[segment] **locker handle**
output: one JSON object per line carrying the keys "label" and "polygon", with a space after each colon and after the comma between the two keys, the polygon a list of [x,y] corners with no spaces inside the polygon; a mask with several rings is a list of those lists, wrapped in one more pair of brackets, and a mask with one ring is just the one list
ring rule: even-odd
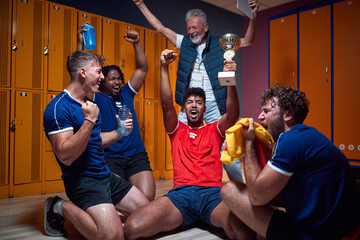
{"label": "locker handle", "polygon": [[125,59],[122,59],[122,64],[121,66],[124,70],[125,66]]}
{"label": "locker handle", "polygon": [[47,54],[48,56],[49,51],[48,46],[49,45],[45,46],[43,54],[46,56]]}
{"label": "locker handle", "polygon": [[20,121],[16,119],[14,120],[12,120],[10,124],[10,131],[15,131],[16,127],[16,125],[21,125],[22,127],[23,123],[23,119],[20,120]]}
{"label": "locker handle", "polygon": [[16,40],[15,39],[12,46],[12,50],[15,51],[18,49]]}
{"label": "locker handle", "polygon": [[10,131],[14,132],[16,128],[15,125],[15,120],[13,120],[10,124]]}

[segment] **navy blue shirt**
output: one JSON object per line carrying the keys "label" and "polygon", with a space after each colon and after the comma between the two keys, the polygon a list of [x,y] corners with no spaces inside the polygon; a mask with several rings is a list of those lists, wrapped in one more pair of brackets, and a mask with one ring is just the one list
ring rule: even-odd
{"label": "navy blue shirt", "polygon": [[130,83],[126,83],[121,89],[119,99],[114,99],[103,93],[96,93],[94,101],[98,106],[100,110],[102,119],[101,124],[101,132],[109,132],[114,130],[118,128],[118,123],[116,117],[118,113],[118,107],[121,105],[126,105],[130,110],[132,114],[133,124],[133,128],[130,134],[121,138],[121,139],[104,149],[106,158],[118,158],[126,156],[134,156],[140,153],[145,152],[145,147],[141,137],[139,126],[136,115],[134,107],[134,97],[136,93],[131,87]]}
{"label": "navy blue shirt", "polygon": [[347,159],[343,153],[328,139],[316,129],[302,124],[297,124],[288,131],[280,135],[275,147],[273,157],[267,162],[271,168],[280,173],[291,177],[288,183],[283,190],[283,194],[286,211],[297,225],[299,226],[303,239],[339,239],[357,222],[358,216],[358,208],[356,184]]}
{"label": "navy blue shirt", "polygon": [[[84,118],[81,107],[81,104],[72,98],[68,92],[65,90],[54,99],[47,106],[44,113],[44,130],[47,136],[73,130],[74,135],[78,131],[84,122]],[[69,166],[64,165],[55,154],[57,160],[61,168],[63,174],[62,177],[90,176],[97,177],[104,177],[109,176],[111,172],[105,164],[103,147],[100,132],[101,117],[100,117],[92,129],[90,138],[85,150],[77,160],[76,160]]]}

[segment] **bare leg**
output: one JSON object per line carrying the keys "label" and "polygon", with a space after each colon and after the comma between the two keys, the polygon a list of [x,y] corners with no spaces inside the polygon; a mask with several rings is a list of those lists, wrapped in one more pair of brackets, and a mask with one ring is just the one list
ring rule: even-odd
{"label": "bare leg", "polygon": [[210,217],[210,221],[215,227],[219,227],[223,228],[227,236],[231,239],[255,239],[256,237],[256,233],[254,232],[237,218],[229,209],[222,200],[219,204],[212,212]]}
{"label": "bare leg", "polygon": [[182,224],[183,219],[182,215],[168,197],[162,197],[151,202],[145,206],[132,213],[125,223],[124,227],[125,239],[136,239],[142,237],[150,237],[160,232],[164,232],[172,230],[176,228]]}
{"label": "bare leg", "polygon": [[155,181],[153,175],[151,171],[143,171],[133,175],[129,178],[129,181],[141,191],[148,199],[150,201],[154,200],[155,196]]}
{"label": "bare leg", "polygon": [[88,239],[123,239],[123,231],[120,218],[119,218],[113,205],[111,204],[101,204],[90,207],[85,211],[84,211],[72,203],[67,201],[62,204],[62,210],[65,217],[68,218],[79,232]]}
{"label": "bare leg", "polygon": [[256,207],[251,204],[247,192],[246,185],[237,181],[231,181],[222,187],[221,194],[223,201],[234,214],[244,223],[249,227],[256,232],[262,237],[266,237],[266,232],[272,216],[274,212],[273,208],[269,206]]}
{"label": "bare leg", "polygon": [[132,213],[139,208],[149,203],[149,201],[142,192],[140,192],[137,188],[133,186],[130,190],[123,198],[120,202],[115,205],[116,209],[120,210],[121,212],[125,211],[125,212],[130,214]]}

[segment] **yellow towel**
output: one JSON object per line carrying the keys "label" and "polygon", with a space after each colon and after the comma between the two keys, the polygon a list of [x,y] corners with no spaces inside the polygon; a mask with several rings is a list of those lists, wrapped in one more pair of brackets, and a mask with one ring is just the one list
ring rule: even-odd
{"label": "yellow towel", "polygon": [[[245,153],[245,147],[241,131],[242,126],[249,126],[249,118],[241,118],[236,124],[225,131],[226,141],[226,148],[223,149],[222,155],[220,160],[225,164],[228,165],[238,159],[244,157]],[[255,135],[263,147],[268,147],[275,142],[269,132],[259,124],[254,122]]]}

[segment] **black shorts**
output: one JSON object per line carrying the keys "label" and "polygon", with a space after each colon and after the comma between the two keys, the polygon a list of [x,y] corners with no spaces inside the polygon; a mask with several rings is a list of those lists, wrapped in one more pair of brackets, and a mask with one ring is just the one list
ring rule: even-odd
{"label": "black shorts", "polygon": [[133,175],[140,172],[145,171],[152,171],[147,153],[148,152],[143,152],[141,153],[133,156],[129,156],[118,158],[105,158],[106,165],[109,167],[112,172],[122,177],[123,179],[128,180]]}
{"label": "black shorts", "polygon": [[266,240],[290,240],[288,239],[294,240],[301,239],[297,228],[295,224],[294,225],[288,215],[284,212],[276,209],[270,221],[267,231],[266,236]]}
{"label": "black shorts", "polygon": [[108,177],[90,177],[86,176],[69,178],[64,177],[63,179],[67,196],[74,204],[84,210],[92,206],[104,203],[111,203],[115,205],[120,202],[125,195],[129,192],[133,185],[130,183],[118,177],[111,173]]}

